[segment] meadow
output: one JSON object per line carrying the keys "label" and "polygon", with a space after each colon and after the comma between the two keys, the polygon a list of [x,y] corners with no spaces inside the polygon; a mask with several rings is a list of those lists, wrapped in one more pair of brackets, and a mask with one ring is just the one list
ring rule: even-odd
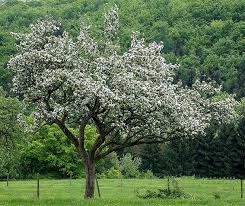
{"label": "meadow", "polygon": [[129,205],[136,206],[190,206],[198,205],[207,206],[245,206],[245,200],[240,198],[240,180],[212,179],[199,179],[188,177],[184,177],[180,178],[176,178],[179,184],[180,188],[190,195],[191,197],[187,199],[142,199],[137,196],[137,192],[141,192],[148,189],[165,188],[167,187],[167,179],[98,179],[101,192],[101,198],[99,198],[96,190],[95,198],[92,200],[83,200],[84,183],[84,179],[68,180],[56,180],[40,179],[40,198],[37,200],[36,189],[37,184],[36,180],[22,181],[10,181],[8,187],[5,181],[0,181],[0,205],[11,205],[15,206],[26,205],[24,206],[35,205],[42,206],[49,205],[61,206],[66,205],[101,206],[107,206],[111,205],[120,206],[125,206]]}

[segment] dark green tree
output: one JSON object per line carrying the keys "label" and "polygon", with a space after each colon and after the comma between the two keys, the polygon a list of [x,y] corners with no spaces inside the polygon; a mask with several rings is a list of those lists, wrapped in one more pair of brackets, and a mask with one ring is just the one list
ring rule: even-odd
{"label": "dark green tree", "polygon": [[163,176],[163,166],[162,168],[163,162],[163,151],[161,145],[157,144],[152,144],[154,145],[146,145],[142,147],[141,146],[140,157],[142,161],[141,166],[141,170],[145,171],[149,170],[153,172],[154,175],[159,177]]}

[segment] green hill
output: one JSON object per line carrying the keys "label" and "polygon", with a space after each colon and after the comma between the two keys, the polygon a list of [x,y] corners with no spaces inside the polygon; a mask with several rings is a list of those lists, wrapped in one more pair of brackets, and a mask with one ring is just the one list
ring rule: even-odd
{"label": "green hill", "polygon": [[28,26],[39,18],[47,15],[51,15],[57,18],[61,18],[66,28],[74,36],[78,33],[79,27],[79,23],[81,19],[93,25],[94,32],[100,32],[101,18],[102,13],[116,3],[119,7],[120,23],[120,43],[126,48],[129,44],[130,35],[132,31],[140,31],[145,38],[147,42],[154,41],[163,41],[165,46],[163,52],[167,60],[171,62],[180,64],[180,69],[177,75],[185,84],[190,85],[197,77],[206,80],[210,78],[223,85],[225,91],[236,93],[240,97],[245,97],[245,57],[244,53],[245,43],[244,33],[245,33],[245,0],[219,0],[215,1],[209,0],[58,0],[26,1],[8,0],[0,6],[0,85],[8,89],[12,73],[5,69],[9,59],[15,52],[14,41],[9,32],[23,32],[28,30]]}

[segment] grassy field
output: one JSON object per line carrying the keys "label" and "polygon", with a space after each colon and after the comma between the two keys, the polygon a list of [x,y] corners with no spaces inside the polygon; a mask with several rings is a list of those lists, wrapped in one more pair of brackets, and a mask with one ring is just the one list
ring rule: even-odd
{"label": "grassy field", "polygon": [[[23,205],[27,206],[32,205],[53,205],[57,206],[70,205],[74,206],[78,205],[89,206],[126,206],[130,205],[137,206],[190,206],[198,205],[207,206],[245,206],[245,199],[241,200],[240,197],[240,184],[239,180],[213,180],[189,178],[178,178],[179,185],[185,192],[190,194],[192,198],[186,199],[141,199],[136,196],[137,191],[142,191],[146,189],[162,188],[167,186],[167,179],[155,179],[151,180],[141,179],[124,180],[116,179],[99,179],[99,183],[102,197],[98,198],[97,192],[94,200],[83,200],[84,180],[72,180],[71,185],[69,180],[40,180],[40,199],[38,200],[36,196],[36,181],[10,181],[8,187],[6,186],[6,182],[0,182],[0,206],[11,205],[16,206]],[[215,199],[214,194],[220,194],[220,199]]]}

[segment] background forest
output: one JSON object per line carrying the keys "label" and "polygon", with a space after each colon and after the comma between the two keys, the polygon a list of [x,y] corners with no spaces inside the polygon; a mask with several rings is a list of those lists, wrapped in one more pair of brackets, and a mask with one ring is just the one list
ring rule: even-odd
{"label": "background forest", "polygon": [[[21,99],[15,98],[10,89],[12,73],[6,69],[8,60],[15,54],[15,41],[11,36],[10,32],[24,32],[28,30],[28,26],[40,18],[50,15],[62,21],[70,34],[77,36],[81,19],[93,26],[92,30],[96,34],[100,33],[101,17],[106,10],[116,3],[119,7],[120,29],[120,43],[125,49],[129,47],[130,35],[133,31],[139,31],[147,42],[158,41],[163,41],[164,45],[163,53],[168,62],[180,64],[179,69],[176,75],[176,81],[180,80],[187,86],[191,87],[193,82],[198,78],[207,81],[213,80],[222,85],[225,93],[235,93],[237,99],[241,100],[241,104],[238,109],[245,117],[245,55],[244,51],[245,45],[245,2],[241,0],[219,0],[215,1],[209,0],[59,0],[25,1],[9,0],[0,2],[0,84],[2,88],[0,92],[0,134],[1,138],[0,159],[0,177],[5,178],[7,174],[14,178],[29,178],[39,173],[46,177],[54,177],[59,178],[71,175],[78,177],[84,176],[83,167],[74,149],[59,129],[55,126],[45,126],[34,133],[25,133],[17,122],[17,115],[22,108]],[[117,154],[114,153],[106,159],[100,162],[97,169],[101,176],[112,178],[118,177],[122,174],[126,177],[145,177],[154,175],[160,177],[171,175],[177,176],[184,175],[194,175],[204,177],[240,177],[245,175],[245,118],[239,122],[223,126],[212,125],[207,131],[205,136],[200,136],[193,139],[187,139],[180,136],[173,141],[166,144],[140,146],[122,151]],[[86,128],[87,145],[96,135],[96,129],[93,126]]]}

